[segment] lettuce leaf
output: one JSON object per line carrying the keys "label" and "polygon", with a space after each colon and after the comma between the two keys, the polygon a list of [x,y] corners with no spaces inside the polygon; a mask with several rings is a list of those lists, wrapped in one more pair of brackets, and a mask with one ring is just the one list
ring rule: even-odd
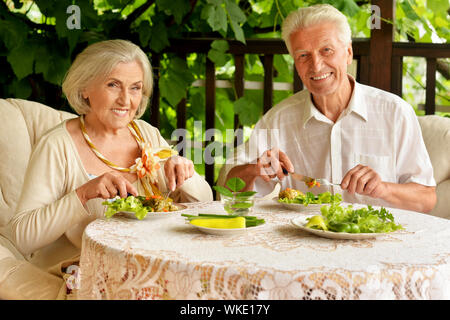
{"label": "lettuce leaf", "polygon": [[339,203],[343,200],[341,194],[337,194],[333,195],[328,191],[327,192],[319,194],[316,196],[312,193],[307,191],[306,196],[302,194],[293,199],[283,198],[279,198],[278,201],[284,203],[293,203],[302,204],[306,206],[309,204],[330,204]]}
{"label": "lettuce leaf", "polygon": [[383,207],[377,210],[370,205],[366,208],[354,209],[352,205],[345,208],[335,203],[329,206],[325,206],[321,208],[321,213],[324,218],[326,224],[329,229],[333,230],[333,225],[336,225],[340,223],[352,223],[357,224],[361,233],[385,233],[394,231],[404,229],[401,225],[395,223],[393,215]]}
{"label": "lettuce leaf", "polygon": [[141,220],[145,218],[148,212],[146,208],[139,199],[133,196],[129,196],[126,198],[121,198],[117,197],[111,201],[112,200],[104,201],[102,204],[108,207],[105,213],[105,217],[110,218],[115,214],[122,211],[130,212],[134,212],[137,218]]}

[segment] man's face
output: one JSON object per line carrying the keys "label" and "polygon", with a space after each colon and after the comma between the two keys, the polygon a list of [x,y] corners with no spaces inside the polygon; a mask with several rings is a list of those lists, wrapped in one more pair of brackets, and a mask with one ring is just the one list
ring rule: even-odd
{"label": "man's face", "polygon": [[290,35],[291,44],[295,65],[300,78],[308,90],[316,97],[323,96],[328,96],[334,94],[339,94],[339,91],[347,80],[347,67],[352,61],[353,56],[351,43],[345,46],[338,38],[338,31],[334,23],[323,23],[296,31]]}

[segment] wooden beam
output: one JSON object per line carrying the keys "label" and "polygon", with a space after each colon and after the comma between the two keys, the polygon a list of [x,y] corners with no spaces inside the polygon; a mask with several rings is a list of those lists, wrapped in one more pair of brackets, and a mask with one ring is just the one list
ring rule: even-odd
{"label": "wooden beam", "polygon": [[[379,30],[376,27],[371,30],[370,46],[370,54],[369,58],[370,64],[369,81],[369,85],[373,86],[386,91],[391,91],[391,66],[392,54],[393,32],[393,25],[382,20],[381,19]],[[372,5],[378,6],[382,18],[392,21],[395,14],[395,0],[372,0]]]}
{"label": "wooden beam", "polygon": [[430,58],[450,58],[450,45],[447,43],[429,43],[403,42],[397,42],[393,44],[393,50],[392,52],[393,56],[410,56]]}

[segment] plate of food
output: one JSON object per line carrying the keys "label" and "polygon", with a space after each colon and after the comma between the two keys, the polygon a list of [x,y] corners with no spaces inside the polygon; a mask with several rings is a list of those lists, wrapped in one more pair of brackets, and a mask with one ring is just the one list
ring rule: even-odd
{"label": "plate of food", "polygon": [[180,211],[187,208],[185,205],[176,203],[175,204],[171,198],[163,198],[162,196],[156,195],[150,197],[140,196],[135,197],[131,195],[125,198],[118,197],[102,202],[107,208],[104,215],[109,218],[116,214],[129,218],[141,220],[145,218],[156,217],[164,217],[178,215]]}
{"label": "plate of food", "polygon": [[181,214],[188,219],[186,219],[188,224],[201,231],[208,234],[224,236],[228,236],[247,233],[248,232],[259,230],[265,226],[265,219],[260,219],[254,216],[221,215],[217,214],[201,214],[195,215]]}
{"label": "plate of food", "polygon": [[404,229],[400,224],[395,223],[394,218],[391,213],[384,208],[376,209],[370,206],[366,208],[354,209],[352,205],[345,208],[336,204],[323,208],[321,215],[310,215],[297,217],[291,220],[292,225],[302,230],[325,238],[351,240],[357,240],[374,238],[392,233]]}
{"label": "plate of food", "polygon": [[332,195],[329,191],[315,195],[309,191],[305,194],[298,190],[289,188],[287,188],[280,192],[277,198],[273,199],[284,207],[291,210],[302,211],[320,211],[320,209],[323,205],[327,205],[335,203],[339,203],[342,201],[342,197],[340,194],[336,194]]}

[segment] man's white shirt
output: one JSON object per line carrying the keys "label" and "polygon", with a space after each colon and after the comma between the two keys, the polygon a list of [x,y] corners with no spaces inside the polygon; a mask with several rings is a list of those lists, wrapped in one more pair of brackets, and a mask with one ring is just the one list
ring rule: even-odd
{"label": "man's white shirt", "polygon": [[[253,163],[267,150],[277,147],[288,156],[295,168],[295,172],[315,178],[325,178],[333,183],[340,184],[346,173],[358,164],[367,165],[376,171],[384,182],[403,183],[413,182],[427,186],[436,186],[432,165],[423,140],[419,123],[413,109],[406,101],[391,93],[358,83],[351,78],[355,84],[349,104],[335,123],[323,115],[314,105],[308,90],[303,90],[284,100],[269,110],[256,124],[248,141],[238,147],[234,156],[228,159],[225,174],[235,165]],[[331,188],[323,186],[310,190],[301,182],[293,180],[288,176],[281,183],[282,190],[288,187],[297,189],[303,192],[312,191],[316,194],[328,191],[342,194],[344,201],[349,202],[388,206],[389,204],[381,200],[356,194],[352,196],[338,187]],[[261,196],[271,192],[278,179],[276,178],[268,183],[257,177],[254,190]]]}

